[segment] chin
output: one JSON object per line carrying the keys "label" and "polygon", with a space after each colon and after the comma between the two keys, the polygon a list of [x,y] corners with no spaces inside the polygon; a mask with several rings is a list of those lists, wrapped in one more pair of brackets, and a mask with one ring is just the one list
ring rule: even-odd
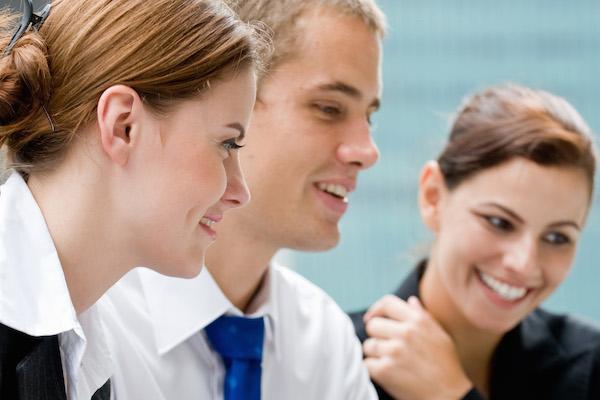
{"label": "chin", "polygon": [[523,319],[516,319],[499,318],[489,314],[479,315],[470,318],[470,322],[472,326],[476,328],[477,330],[489,332],[498,335],[504,335],[518,325]]}
{"label": "chin", "polygon": [[204,260],[202,260],[202,263],[198,264],[199,263],[195,263],[187,268],[182,270],[181,273],[177,274],[176,277],[187,279],[190,279],[195,277],[199,275],[203,268]]}
{"label": "chin", "polygon": [[318,234],[310,236],[305,237],[304,240],[297,240],[294,245],[289,247],[295,250],[301,251],[316,252],[320,252],[327,251],[332,249],[338,245],[340,241],[340,235],[336,228],[335,234],[332,232],[326,235],[324,234],[318,235]]}
{"label": "chin", "polygon": [[183,260],[173,261],[168,264],[170,265],[164,265],[160,268],[154,268],[156,272],[166,276],[175,277],[186,279],[190,279],[195,277],[199,275],[202,270],[204,263],[204,254],[200,257],[195,257],[192,261],[191,259]]}

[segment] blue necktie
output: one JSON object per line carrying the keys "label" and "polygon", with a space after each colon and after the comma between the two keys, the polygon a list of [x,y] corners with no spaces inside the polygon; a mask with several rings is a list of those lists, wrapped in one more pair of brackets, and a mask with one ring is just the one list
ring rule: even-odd
{"label": "blue necktie", "polygon": [[226,370],[224,386],[224,400],[261,400],[261,368],[264,334],[264,318],[249,318],[230,316],[222,316],[204,328],[206,334],[214,350],[219,353],[223,360]]}

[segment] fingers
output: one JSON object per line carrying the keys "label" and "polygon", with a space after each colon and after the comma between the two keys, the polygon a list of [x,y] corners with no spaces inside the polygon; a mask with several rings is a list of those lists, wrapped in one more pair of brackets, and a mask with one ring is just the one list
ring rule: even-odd
{"label": "fingers", "polygon": [[386,295],[371,306],[364,317],[365,322],[376,317],[384,317],[397,320],[405,320],[411,315],[412,309],[405,301],[394,295]]}
{"label": "fingers", "polygon": [[377,358],[391,356],[398,356],[402,354],[404,350],[404,342],[400,341],[374,338],[368,338],[363,344],[363,349],[364,355],[368,358]]}
{"label": "fingers", "polygon": [[393,365],[391,360],[387,358],[367,358],[363,361],[368,371],[370,377],[376,382],[380,384],[382,383],[381,380],[393,370]]}
{"label": "fingers", "polygon": [[401,335],[404,329],[402,321],[399,321],[383,317],[374,317],[368,321],[365,325],[365,329],[368,336],[377,338],[386,339],[393,338]]}
{"label": "fingers", "polygon": [[408,305],[412,307],[413,309],[421,311],[425,311],[425,310],[419,298],[415,296],[410,296],[407,301]]}

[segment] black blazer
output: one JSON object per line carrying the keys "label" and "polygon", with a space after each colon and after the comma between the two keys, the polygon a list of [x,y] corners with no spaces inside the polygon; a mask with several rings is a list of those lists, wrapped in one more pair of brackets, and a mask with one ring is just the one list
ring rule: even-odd
{"label": "black blazer", "polygon": [[[58,340],[58,335],[37,337],[33,337],[4,325],[0,323],[0,399],[15,400],[66,400],[66,394]],[[110,400],[110,384],[108,383],[97,391],[91,399],[95,400]]]}
{"label": "black blazer", "polygon": [[[567,315],[557,315],[538,308],[529,315],[516,327],[505,335],[501,341],[492,358],[490,392],[490,400],[534,400],[600,400],[600,328]],[[395,295],[405,300],[412,295],[418,296],[418,285],[425,268],[425,262],[421,262],[396,291]],[[362,317],[365,311],[350,314],[358,336],[362,343],[367,337]],[[485,399],[480,393],[473,388],[462,400],[470,400]],[[392,397],[376,385],[380,399],[392,399]]]}

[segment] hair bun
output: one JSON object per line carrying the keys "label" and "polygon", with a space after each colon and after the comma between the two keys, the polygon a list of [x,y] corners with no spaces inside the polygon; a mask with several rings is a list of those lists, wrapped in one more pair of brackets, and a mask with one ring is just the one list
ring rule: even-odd
{"label": "hair bun", "polygon": [[18,40],[12,50],[0,60],[0,125],[10,125],[35,113],[46,103],[50,96],[50,73],[47,58],[47,49],[43,40],[37,32],[30,32]]}

